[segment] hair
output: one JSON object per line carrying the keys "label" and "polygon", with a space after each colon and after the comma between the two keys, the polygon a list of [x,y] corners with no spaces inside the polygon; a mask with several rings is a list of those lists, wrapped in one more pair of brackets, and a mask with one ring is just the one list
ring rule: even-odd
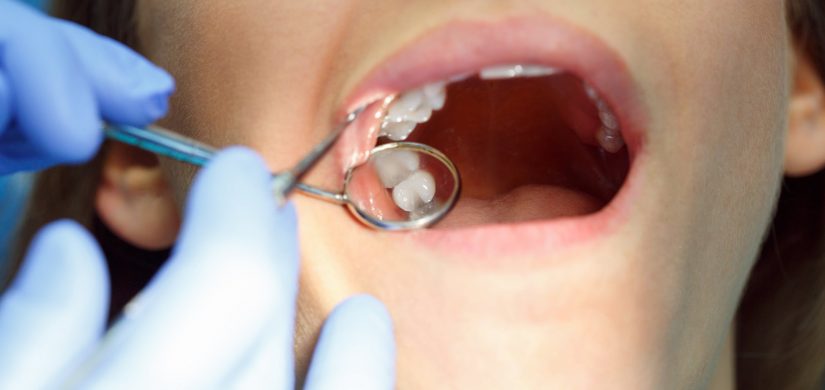
{"label": "hair", "polygon": [[[736,317],[736,377],[737,389],[813,389],[825,385],[825,170],[807,177],[785,180],[771,228],[745,289]],[[93,200],[100,178],[101,162],[106,152],[105,146],[95,159],[84,165],[54,168],[40,173],[35,183],[25,219],[18,232],[14,268],[18,267],[26,246],[38,229],[49,222],[64,218],[71,218],[92,229],[95,216]],[[135,0],[55,0],[54,15],[79,23],[140,51],[134,12]],[[796,39],[796,45],[812,62],[821,78],[825,81],[825,0],[788,0],[787,9],[789,27]]]}

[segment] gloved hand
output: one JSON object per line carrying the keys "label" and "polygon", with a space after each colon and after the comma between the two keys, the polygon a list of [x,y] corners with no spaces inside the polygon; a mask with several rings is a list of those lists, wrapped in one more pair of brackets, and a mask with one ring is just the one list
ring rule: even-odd
{"label": "gloved hand", "polygon": [[103,135],[101,128],[102,120],[138,126],[146,125],[162,117],[167,111],[168,99],[174,88],[174,81],[168,74],[118,42],[98,35],[78,25],[48,17],[25,5],[9,0],[0,0],[0,175],[19,171],[39,169],[61,163],[76,163],[89,159],[100,145]]}
{"label": "gloved hand", "polygon": [[[261,160],[246,149],[232,149],[221,153],[201,172],[193,185],[180,237],[169,261],[101,342],[109,295],[104,259],[92,238],[74,223],[59,222],[44,229],[34,241],[20,275],[0,303],[0,389],[35,389],[70,383],[70,387],[163,389],[168,388],[255,388],[294,389],[292,328],[294,324],[298,269],[298,254],[295,213],[291,205],[278,210],[269,191],[269,175]],[[306,384],[309,389],[392,389],[394,385],[394,340],[389,314],[376,299],[359,295],[340,304],[327,319],[314,354]]]}

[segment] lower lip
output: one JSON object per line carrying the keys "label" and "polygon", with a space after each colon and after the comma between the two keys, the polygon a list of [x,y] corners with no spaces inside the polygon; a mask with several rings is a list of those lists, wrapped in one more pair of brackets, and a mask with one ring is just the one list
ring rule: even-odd
{"label": "lower lip", "polygon": [[477,261],[496,262],[510,262],[513,256],[527,255],[545,252],[565,250],[577,245],[586,245],[610,234],[625,223],[629,218],[632,202],[639,188],[643,187],[641,169],[644,165],[644,155],[640,154],[634,159],[629,173],[623,186],[609,204],[597,212],[583,216],[558,218],[550,220],[507,224],[496,224],[467,228],[424,230],[408,234],[408,238],[418,245],[422,245],[436,251]]}

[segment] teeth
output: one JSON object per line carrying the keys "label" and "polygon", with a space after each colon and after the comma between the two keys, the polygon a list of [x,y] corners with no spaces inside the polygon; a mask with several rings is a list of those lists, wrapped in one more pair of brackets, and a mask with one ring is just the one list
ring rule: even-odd
{"label": "teeth", "polygon": [[596,134],[596,140],[603,149],[611,153],[615,153],[619,151],[624,147],[625,143],[622,137],[620,127],[616,116],[605,101],[601,98],[597,91],[589,85],[585,84],[584,89],[588,97],[593,101],[597,108],[601,124],[600,128]]}
{"label": "teeth", "polygon": [[418,153],[407,150],[392,150],[381,153],[375,155],[373,164],[381,181],[385,188],[393,188],[412,175],[420,167],[420,158]]}
{"label": "teeth", "polygon": [[[446,82],[436,82],[417,89],[403,93],[392,101],[383,119],[379,135],[394,141],[405,141],[415,129],[418,124],[426,122],[432,117],[433,111],[442,109],[446,101]],[[615,153],[621,150],[625,144],[617,117],[595,89],[588,84],[584,84],[584,89],[587,95],[597,108],[601,125],[596,134],[596,140],[600,146],[608,152]],[[492,66],[484,69],[478,74],[481,79],[490,80],[520,77],[531,77],[552,75],[562,72],[560,69],[546,66],[513,64],[515,65]],[[385,184],[389,188],[395,188],[405,176],[418,167],[407,169],[406,174],[396,173],[387,173]],[[463,75],[455,78],[457,81],[467,77]],[[396,168],[386,168],[391,170]],[[394,164],[385,164],[389,166]]]}
{"label": "teeth", "polygon": [[446,84],[442,82],[437,82],[412,91],[405,92],[392,102],[383,121],[379,135],[387,137],[394,141],[404,141],[419,123],[424,123],[430,119],[434,110],[440,110],[444,106],[446,99]]}
{"label": "teeth", "polygon": [[420,90],[413,90],[405,93],[398,97],[398,98],[389,109],[387,116],[391,121],[398,122],[407,120],[409,114],[426,108],[428,107],[421,107],[424,102],[424,93]]}
{"label": "teeth", "polygon": [[424,211],[434,198],[436,189],[434,177],[428,172],[420,170],[420,157],[418,153],[407,150],[394,150],[375,154],[373,164],[380,179],[385,188],[392,188],[392,198],[398,207],[410,213]]}
{"label": "teeth", "polygon": [[587,95],[592,101],[597,102],[601,101],[601,99],[598,93],[593,87],[588,84],[584,84],[584,89]]}
{"label": "teeth", "polygon": [[435,195],[435,182],[433,176],[426,171],[418,170],[413,173],[403,181],[393,188],[392,195],[394,201],[399,208],[408,212],[413,212],[432,202]]}
{"label": "teeth", "polygon": [[602,125],[607,128],[613,130],[618,130],[618,123],[616,117],[608,110],[599,110],[599,115]]}
{"label": "teeth", "polygon": [[381,136],[385,136],[389,138],[394,141],[401,141],[405,140],[414,129],[417,124],[416,122],[387,122],[385,121],[379,134]]}
{"label": "teeth", "polygon": [[605,150],[611,153],[616,153],[622,149],[625,144],[623,139],[618,131],[607,128],[603,126],[597,131],[596,138],[600,146]]}
{"label": "teeth", "polygon": [[522,65],[516,64],[514,65],[493,66],[484,69],[480,72],[479,77],[485,80],[503,79],[519,77],[531,77],[546,76],[560,73],[559,69],[551,67],[534,65]]}
{"label": "teeth", "polygon": [[442,109],[446,101],[446,86],[443,82],[441,83],[435,83],[424,87],[423,90],[425,96],[430,106],[434,110],[438,110]]}

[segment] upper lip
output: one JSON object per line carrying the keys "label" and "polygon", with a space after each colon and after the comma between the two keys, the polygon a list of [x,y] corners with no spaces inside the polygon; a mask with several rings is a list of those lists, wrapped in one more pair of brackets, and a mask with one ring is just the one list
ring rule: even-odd
{"label": "upper lip", "polygon": [[[639,100],[640,96],[623,59],[594,34],[567,21],[547,14],[508,16],[494,20],[454,20],[428,31],[397,51],[367,74],[346,98],[341,111],[347,112],[369,102],[437,81],[447,80],[454,76],[473,74],[488,66],[508,64],[528,64],[543,65],[563,69],[574,74],[595,88],[616,114],[631,160],[635,160],[643,144],[646,115]],[[342,157],[352,151],[353,143],[340,142],[338,156]],[[353,129],[362,133],[353,138],[362,139],[376,136],[363,129]],[[634,167],[627,181],[633,181]],[[616,197],[621,199],[625,189]],[[571,230],[581,230],[580,226]],[[339,158],[341,165],[346,163]]]}

